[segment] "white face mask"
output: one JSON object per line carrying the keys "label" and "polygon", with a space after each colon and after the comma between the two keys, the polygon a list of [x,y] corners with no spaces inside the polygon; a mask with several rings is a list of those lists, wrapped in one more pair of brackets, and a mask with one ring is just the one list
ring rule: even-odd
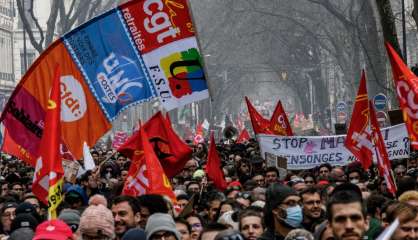
{"label": "white face mask", "polygon": [[358,184],[359,182],[359,180],[357,179],[354,179],[350,180],[350,183],[354,184]]}

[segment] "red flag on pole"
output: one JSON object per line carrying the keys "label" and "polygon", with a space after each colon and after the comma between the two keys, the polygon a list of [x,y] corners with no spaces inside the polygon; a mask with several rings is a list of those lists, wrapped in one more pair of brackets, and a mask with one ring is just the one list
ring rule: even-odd
{"label": "red flag on pole", "polygon": [[403,112],[403,118],[406,124],[407,129],[409,134],[411,144],[414,149],[418,150],[418,84],[418,79],[415,75],[408,67],[399,56],[389,43],[385,43],[386,48],[388,53],[392,68],[393,76],[396,89],[397,95],[401,108]]}
{"label": "red flag on pole", "polygon": [[61,106],[60,83],[60,70],[57,65],[55,72],[55,75],[50,96],[48,102],[45,120],[45,125],[40,143],[39,154],[36,164],[32,188],[33,193],[44,203],[48,205],[48,212],[51,219],[56,218],[56,209],[62,200],[62,188],[64,171],[62,166],[62,162],[60,152],[61,125],[60,122]]}
{"label": "red flag on pole", "polygon": [[277,104],[271,119],[270,122],[270,128],[273,133],[273,134],[277,135],[286,136],[293,136],[293,133],[287,117],[283,107],[280,100],[279,100]]}
{"label": "red flag on pole", "polygon": [[249,141],[250,137],[250,136],[247,130],[244,128],[241,132],[236,141],[236,143],[242,143],[244,142]]}
{"label": "red flag on pole", "polygon": [[377,120],[376,115],[373,104],[370,100],[369,102],[371,131],[373,143],[375,144],[375,154],[377,162],[379,173],[385,180],[389,192],[395,195],[396,191],[396,187],[393,176],[391,170],[391,166],[386,148],[383,138],[381,134],[379,124]]}
{"label": "red flag on pole", "polygon": [[131,167],[128,173],[128,177],[124,185],[123,194],[135,196],[146,194],[154,194],[165,195],[169,197],[173,200],[175,200],[175,196],[172,190],[170,182],[165,173],[149,140],[144,127],[141,127],[139,133],[140,137],[136,139],[136,144],[137,148],[133,154]]}
{"label": "red flag on pole", "polygon": [[360,161],[364,169],[367,170],[372,164],[372,159],[373,145],[371,141],[371,137],[369,127],[369,109],[367,89],[366,82],[366,77],[363,69],[361,77],[360,84],[355,102],[355,103],[349,128],[345,143],[346,148]]}
{"label": "red flag on pole", "polygon": [[246,96],[245,99],[250,117],[253,128],[255,134],[272,134],[272,131],[268,128],[270,128],[270,121],[266,119],[261,115],[258,112],[251,103],[249,99]]}
{"label": "red flag on pole", "polygon": [[216,146],[213,132],[211,132],[210,137],[210,144],[207,161],[206,169],[205,170],[207,174],[208,178],[214,182],[215,187],[222,191],[226,190],[227,184],[225,180],[224,175],[224,174],[221,167],[221,161],[216,149]]}
{"label": "red flag on pole", "polygon": [[1,151],[13,156],[17,157],[17,158],[22,160],[26,163],[35,168],[36,160],[30,153],[30,152],[25,149],[14,141],[10,136],[8,132],[7,128],[4,129],[3,143]]}
{"label": "red flag on pole", "polygon": [[[154,147],[154,150],[165,172],[169,178],[173,177],[181,172],[186,162],[190,159],[192,152],[191,148],[185,143],[182,140],[173,130],[167,119],[165,119],[161,112],[157,112],[143,127],[149,137],[150,141]],[[134,151],[138,150],[137,142],[140,137],[140,133],[139,131],[130,136],[126,141],[118,150],[131,159],[133,158]]]}

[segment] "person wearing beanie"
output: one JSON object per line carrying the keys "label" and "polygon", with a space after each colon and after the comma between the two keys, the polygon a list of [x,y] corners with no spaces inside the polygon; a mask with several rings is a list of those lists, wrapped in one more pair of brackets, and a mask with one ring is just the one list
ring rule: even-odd
{"label": "person wearing beanie", "polygon": [[123,235],[123,236],[121,240],[146,240],[146,236],[144,230],[137,228],[133,228],[129,230]]}
{"label": "person wearing beanie", "polygon": [[159,240],[163,238],[163,236],[165,240],[181,240],[181,238],[180,233],[176,230],[176,226],[174,221],[171,215],[163,213],[153,213],[148,219],[145,229],[146,236],[146,240]]}
{"label": "person wearing beanie", "polygon": [[283,240],[288,233],[293,229],[300,227],[303,218],[302,209],[299,204],[300,198],[296,192],[291,188],[285,185],[277,183],[271,183],[267,189],[266,194],[266,203],[264,209],[264,214],[265,224],[267,228],[260,238],[260,239],[265,240]]}
{"label": "person wearing beanie", "polygon": [[11,228],[11,233],[12,233],[16,230],[22,228],[29,228],[35,231],[39,223],[37,219],[31,214],[27,213],[21,213],[16,216],[16,218],[12,221]]}
{"label": "person wearing beanie", "polygon": [[285,240],[314,240],[312,233],[304,229],[295,229],[291,231],[290,231],[286,237]]}
{"label": "person wearing beanie", "polygon": [[20,228],[13,231],[8,239],[9,240],[19,240],[32,239],[34,236],[34,230],[30,229],[32,228],[25,227],[24,228]]}
{"label": "person wearing beanie", "polygon": [[37,226],[33,240],[75,240],[75,237],[74,237],[70,227],[65,223],[61,220],[55,219],[53,220],[45,221],[39,225]]}
{"label": "person wearing beanie", "polygon": [[57,218],[65,222],[71,229],[73,233],[77,233],[76,232],[78,229],[80,221],[80,213],[78,210],[70,209],[63,209]]}
{"label": "person wearing beanie", "polygon": [[82,239],[90,239],[90,238],[107,240],[114,239],[115,237],[114,219],[111,211],[103,205],[99,204],[100,205],[92,205],[86,208],[81,216],[79,229]]}

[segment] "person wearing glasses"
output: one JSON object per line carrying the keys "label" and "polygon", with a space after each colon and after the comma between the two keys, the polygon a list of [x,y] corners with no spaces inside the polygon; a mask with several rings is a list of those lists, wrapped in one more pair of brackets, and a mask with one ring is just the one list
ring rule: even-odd
{"label": "person wearing glasses", "polygon": [[0,234],[8,235],[10,234],[12,221],[15,219],[16,215],[15,211],[18,205],[17,204],[13,202],[8,202],[10,203],[5,203],[1,210],[1,221],[2,231]]}
{"label": "person wearing glasses", "polygon": [[154,213],[149,217],[145,228],[146,240],[181,240],[181,236],[177,229],[176,230],[176,225],[171,215],[163,213]]}

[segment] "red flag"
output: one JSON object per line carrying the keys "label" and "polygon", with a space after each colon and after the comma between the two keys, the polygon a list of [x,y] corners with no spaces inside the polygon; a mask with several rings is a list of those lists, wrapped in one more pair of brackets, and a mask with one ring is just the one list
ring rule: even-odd
{"label": "red flag", "polygon": [[346,147],[361,163],[364,169],[367,170],[372,164],[372,159],[373,145],[371,141],[371,137],[369,129],[369,107],[365,73],[363,70],[358,91],[356,99],[348,132],[345,142]]}
{"label": "red flag", "polygon": [[134,152],[132,159],[132,162],[125,185],[123,190],[123,194],[128,195],[136,196],[144,194],[154,194],[165,195],[169,197],[173,200],[175,200],[175,196],[172,190],[170,182],[165,173],[149,140],[144,127],[141,127],[139,133],[140,137],[135,139],[137,148]]}
{"label": "red flag", "polygon": [[238,137],[236,141],[236,143],[242,143],[248,141],[249,141],[250,137],[250,136],[247,130],[245,129],[243,129]]}
{"label": "red flag", "polygon": [[391,170],[391,166],[386,148],[383,138],[381,134],[379,124],[377,120],[376,115],[373,104],[370,100],[369,102],[371,131],[373,143],[375,144],[375,154],[377,162],[379,173],[385,180],[389,192],[395,195],[396,191],[396,187],[393,176]]}
{"label": "red flag", "polygon": [[255,134],[272,134],[272,131],[269,129],[270,125],[270,121],[266,119],[261,115],[258,112],[251,103],[247,97],[245,97],[245,99],[250,117],[253,128]]}
{"label": "red flag", "polygon": [[[169,178],[173,177],[182,171],[185,164],[191,157],[192,151],[190,147],[185,143],[182,140],[174,131],[171,126],[161,113],[162,112],[157,112],[143,127],[148,135],[150,141],[154,147],[154,150],[165,172]],[[135,132],[117,151],[122,152],[128,157],[132,159],[134,151],[138,149],[136,142],[140,136],[140,132]]]}
{"label": "red flag", "polygon": [[60,135],[61,106],[60,83],[60,71],[58,66],[55,71],[55,75],[47,110],[45,120],[45,125],[40,143],[39,154],[36,164],[32,188],[33,193],[45,204],[49,205],[49,211],[51,215],[55,215],[55,211],[62,199],[62,187],[64,171],[62,166],[62,162],[60,152]]}
{"label": "red flag", "polygon": [[388,53],[392,68],[393,76],[396,89],[397,95],[401,108],[403,112],[403,116],[409,135],[411,144],[414,149],[418,151],[418,96],[418,79],[415,75],[408,67],[399,56],[389,43],[385,44]]}
{"label": "red flag", "polygon": [[215,187],[222,191],[226,190],[227,184],[225,180],[224,175],[224,174],[221,167],[221,161],[218,155],[216,148],[216,146],[213,132],[211,132],[210,139],[210,145],[208,155],[206,168],[205,170],[207,174],[208,178],[214,182]]}
{"label": "red flag", "polygon": [[197,124],[195,135],[193,141],[193,142],[196,146],[199,142],[200,143],[204,142],[203,132],[203,128],[202,123],[198,125]]}
{"label": "red flag", "polygon": [[15,142],[10,136],[8,132],[7,128],[5,128],[4,131],[3,143],[1,151],[13,156],[14,156],[23,161],[31,166],[35,167],[36,161],[36,160],[30,153],[30,152],[25,149],[20,145]]}
{"label": "red flag", "polygon": [[279,100],[277,104],[271,119],[270,122],[270,128],[273,133],[273,134],[277,135],[286,136],[293,136],[293,133],[287,117],[283,107],[280,100]]}

